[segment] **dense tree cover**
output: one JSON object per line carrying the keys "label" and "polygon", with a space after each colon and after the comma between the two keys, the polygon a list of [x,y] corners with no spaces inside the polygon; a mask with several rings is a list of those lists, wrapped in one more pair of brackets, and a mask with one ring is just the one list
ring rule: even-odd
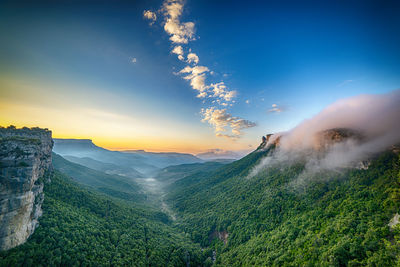
{"label": "dense tree cover", "polygon": [[[180,227],[196,242],[209,247],[206,251],[211,258],[211,250],[215,250],[217,254],[215,265],[220,266],[387,266],[399,265],[400,245],[400,224],[391,230],[388,225],[389,221],[400,208],[400,165],[399,156],[391,151],[384,153],[374,160],[367,170],[343,170],[339,173],[326,171],[316,174],[308,180],[305,188],[292,187],[293,182],[304,169],[304,163],[295,163],[275,166],[263,171],[251,178],[246,177],[250,170],[268,151],[254,152],[243,159],[218,169],[213,175],[204,175],[187,177],[172,184],[168,200],[171,205],[180,216]],[[227,231],[228,239],[226,244],[214,237]]]}
{"label": "dense tree cover", "polygon": [[225,165],[213,164],[194,164],[170,167],[159,178],[172,183],[168,185],[166,199],[177,215],[177,221],[173,222],[163,213],[147,206],[133,197],[135,192],[140,193],[138,186],[130,181],[111,176],[59,160],[55,165],[76,176],[76,180],[93,187],[96,191],[77,183],[56,170],[51,182],[45,184],[45,201],[39,227],[25,244],[5,252],[0,252],[0,266],[54,266],[58,265],[107,266],[185,266],[189,263],[194,266],[312,266],[400,266],[400,223],[392,228],[387,225],[400,208],[400,161],[398,153],[390,151],[383,153],[374,159],[368,169],[344,169],[339,172],[327,171],[318,172],[307,178],[306,183],[300,187],[294,182],[305,169],[304,162],[284,163],[272,166],[249,179],[248,174],[259,161],[274,150],[258,150],[238,161]]}
{"label": "dense tree cover", "polygon": [[203,261],[200,246],[193,244],[190,240],[168,225],[169,219],[165,214],[151,209],[135,205],[131,202],[118,201],[103,194],[97,193],[79,185],[64,175],[56,171],[51,179],[51,183],[45,183],[45,200],[43,204],[43,215],[40,219],[40,225],[26,243],[8,251],[0,253],[0,266],[119,266],[123,265],[134,266],[185,266],[188,262],[192,265],[198,265]]}

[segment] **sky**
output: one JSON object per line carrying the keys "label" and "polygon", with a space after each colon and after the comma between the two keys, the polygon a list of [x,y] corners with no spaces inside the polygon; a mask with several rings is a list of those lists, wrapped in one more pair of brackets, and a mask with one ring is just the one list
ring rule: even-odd
{"label": "sky", "polygon": [[136,149],[198,153],[214,149],[247,151],[257,148],[262,135],[289,130],[304,120],[313,116],[335,101],[363,94],[383,94],[400,88],[400,1],[193,1],[0,1],[0,125],[35,126],[52,129],[54,138],[90,138],[99,146],[115,150]]}

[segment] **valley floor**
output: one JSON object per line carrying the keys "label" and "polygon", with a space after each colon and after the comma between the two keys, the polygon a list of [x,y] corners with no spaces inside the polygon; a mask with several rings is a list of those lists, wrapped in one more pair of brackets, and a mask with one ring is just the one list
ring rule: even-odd
{"label": "valley floor", "polygon": [[157,208],[160,208],[161,211],[165,213],[174,221],[176,221],[176,213],[171,210],[171,209],[165,201],[165,198],[167,194],[165,190],[167,186],[166,184],[153,177],[147,178],[139,178],[135,179],[136,183],[137,183],[143,187],[145,195],[147,196],[148,204]]}

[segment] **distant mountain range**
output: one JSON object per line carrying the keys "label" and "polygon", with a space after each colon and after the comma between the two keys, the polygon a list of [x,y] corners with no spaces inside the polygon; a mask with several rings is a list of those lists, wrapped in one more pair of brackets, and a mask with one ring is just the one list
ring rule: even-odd
{"label": "distant mountain range", "polygon": [[75,181],[83,185],[89,186],[97,191],[108,195],[114,197],[126,200],[140,202],[145,200],[145,195],[141,191],[140,186],[130,177],[121,176],[116,174],[108,174],[70,161],[57,154],[53,153],[52,156],[52,163],[54,168],[70,177]]}
{"label": "distant mountain range", "polygon": [[212,149],[195,155],[197,157],[204,160],[211,161],[217,160],[224,159],[236,160],[241,158],[247,154],[248,153],[241,153],[227,150],[219,149]]}
{"label": "distant mountain range", "polygon": [[[103,171],[107,173],[138,177],[150,174],[162,168],[173,165],[196,163],[203,162],[204,160],[190,154],[176,153],[162,153],[146,152],[142,150],[120,151],[111,151],[97,146],[89,139],[60,139],[54,138],[54,146],[53,151],[58,154],[74,162],[94,169]],[[107,163],[104,165],[101,163]]]}

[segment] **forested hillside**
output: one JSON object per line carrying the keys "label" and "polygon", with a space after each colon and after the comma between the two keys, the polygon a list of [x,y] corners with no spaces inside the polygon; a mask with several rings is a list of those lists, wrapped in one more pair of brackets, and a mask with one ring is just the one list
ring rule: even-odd
{"label": "forested hillside", "polygon": [[53,152],[52,159],[53,167],[72,178],[75,181],[83,185],[89,186],[97,191],[101,192],[113,197],[130,201],[143,202],[146,198],[146,197],[141,190],[140,186],[135,182],[133,178],[113,174],[109,174],[89,168],[79,164],[71,162]]}
{"label": "forested hillside", "polygon": [[[277,150],[273,144],[267,148],[262,147],[238,161],[229,164],[213,163],[190,164],[168,167],[160,171],[157,177],[151,179],[163,186],[160,197],[161,207],[148,205],[142,186],[127,177],[102,173],[68,161],[57,155],[52,156],[55,170],[50,182],[44,181],[45,198],[40,225],[26,243],[8,251],[0,252],[0,266],[57,266],[61,265],[106,266],[235,266],[395,266],[400,264],[400,225],[393,219],[400,209],[400,164],[399,151],[395,148],[376,155],[361,168],[324,169],[314,173],[305,173],[307,159],[283,161],[259,169],[260,164]],[[59,171],[69,174],[71,178]]]}
{"label": "forested hillside", "polygon": [[212,254],[211,250],[216,250],[216,266],[393,266],[399,263],[399,225],[389,228],[388,223],[399,210],[400,200],[400,163],[398,154],[391,151],[382,154],[372,161],[368,169],[352,169],[339,172],[326,170],[315,175],[304,188],[296,188],[294,181],[304,169],[304,162],[294,162],[271,167],[260,172],[250,179],[247,175],[261,158],[269,153],[269,150],[259,150],[238,161],[223,167],[211,176],[188,177],[178,181],[170,187],[175,189],[167,196],[168,201],[180,216],[182,229],[190,235],[193,241],[200,243],[204,247],[210,247],[207,251],[208,255]]}
{"label": "forested hillside", "polygon": [[64,175],[56,171],[50,182],[45,184],[45,200],[43,206],[43,215],[40,219],[40,225],[28,241],[24,244],[8,251],[0,252],[0,266],[122,266],[185,266],[189,263],[194,266],[201,264],[202,260],[200,247],[169,226],[169,219],[165,214],[147,207],[120,202],[99,193],[83,188]]}

